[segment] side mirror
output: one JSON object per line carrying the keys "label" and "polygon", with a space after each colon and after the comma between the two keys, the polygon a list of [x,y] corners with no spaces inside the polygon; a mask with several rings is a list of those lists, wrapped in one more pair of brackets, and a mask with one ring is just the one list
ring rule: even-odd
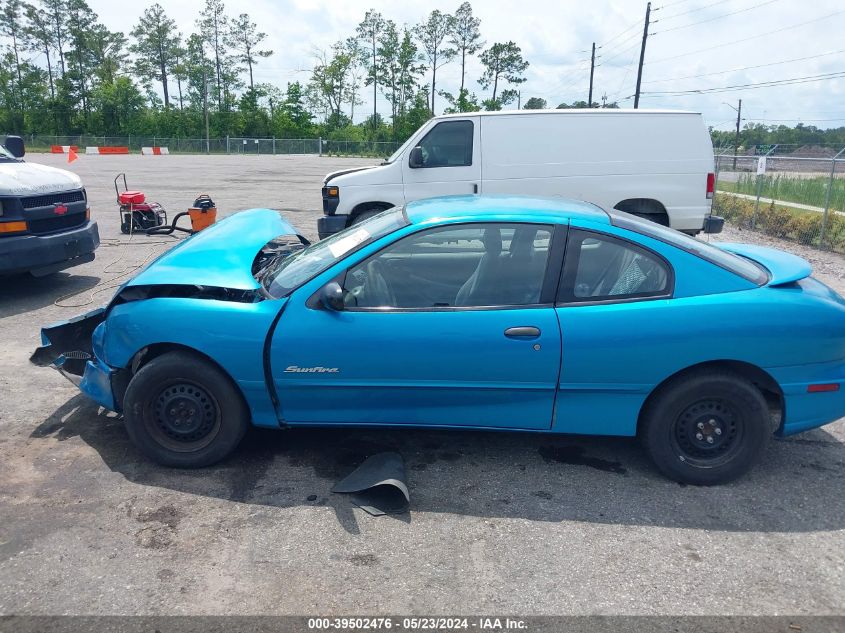
{"label": "side mirror", "polygon": [[424,166],[424,163],[422,149],[420,146],[416,146],[410,151],[409,158],[409,168],[420,168]]}
{"label": "side mirror", "polygon": [[345,308],[344,299],[343,301],[344,291],[338,282],[332,281],[324,286],[321,296],[321,303],[326,309],[334,311],[341,311]]}
{"label": "side mirror", "polygon": [[4,142],[4,146],[11,154],[17,158],[22,158],[25,154],[25,148],[23,139],[18,136],[7,136]]}

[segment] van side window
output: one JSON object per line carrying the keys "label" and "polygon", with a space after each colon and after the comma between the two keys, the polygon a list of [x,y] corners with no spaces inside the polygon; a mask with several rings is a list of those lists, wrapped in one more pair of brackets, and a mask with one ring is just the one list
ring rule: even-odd
{"label": "van side window", "polygon": [[439,123],[427,133],[418,146],[422,149],[423,168],[466,166],[472,165],[473,145],[473,121],[444,121]]}

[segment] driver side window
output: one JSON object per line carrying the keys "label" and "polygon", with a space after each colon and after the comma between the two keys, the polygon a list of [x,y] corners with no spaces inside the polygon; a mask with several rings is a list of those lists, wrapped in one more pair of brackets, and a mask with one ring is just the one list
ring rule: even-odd
{"label": "driver side window", "polygon": [[473,143],[473,122],[465,120],[459,121],[446,121],[439,123],[427,133],[418,145],[422,151],[422,168],[468,166],[472,165]]}
{"label": "driver side window", "polygon": [[553,227],[546,225],[522,224],[472,224],[431,229],[407,236],[348,270],[344,282],[344,302],[348,308],[445,309],[457,307],[520,306],[539,303],[549,255]]}

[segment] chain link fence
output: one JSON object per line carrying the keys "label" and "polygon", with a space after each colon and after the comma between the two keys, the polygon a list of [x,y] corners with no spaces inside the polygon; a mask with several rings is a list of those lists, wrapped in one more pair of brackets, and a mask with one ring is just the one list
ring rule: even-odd
{"label": "chain link fence", "polygon": [[29,152],[49,152],[52,146],[71,145],[83,148],[90,146],[117,147],[128,147],[131,152],[140,152],[142,147],[167,147],[170,153],[189,153],[274,155],[302,154],[375,157],[387,157],[400,146],[398,142],[335,140],[316,138],[305,139],[225,137],[221,138],[190,138],[147,136],[126,136],[120,137],[81,135],[29,135],[24,138]]}
{"label": "chain link fence", "polygon": [[845,252],[845,148],[828,146],[769,145],[746,148],[742,152],[724,151],[716,154],[716,193],[714,203],[714,213],[725,217],[727,222],[741,228],[755,230],[774,237],[794,241],[819,248]]}

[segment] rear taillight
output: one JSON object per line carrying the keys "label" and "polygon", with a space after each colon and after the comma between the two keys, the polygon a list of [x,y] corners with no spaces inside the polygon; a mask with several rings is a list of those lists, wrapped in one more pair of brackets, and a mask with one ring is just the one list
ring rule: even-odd
{"label": "rear taillight", "polygon": [[707,173],[706,196],[707,199],[711,199],[714,197],[715,185],[715,173]]}
{"label": "rear taillight", "polygon": [[807,393],[813,393],[836,392],[840,390],[840,383],[822,383],[820,384],[812,384],[808,385]]}

